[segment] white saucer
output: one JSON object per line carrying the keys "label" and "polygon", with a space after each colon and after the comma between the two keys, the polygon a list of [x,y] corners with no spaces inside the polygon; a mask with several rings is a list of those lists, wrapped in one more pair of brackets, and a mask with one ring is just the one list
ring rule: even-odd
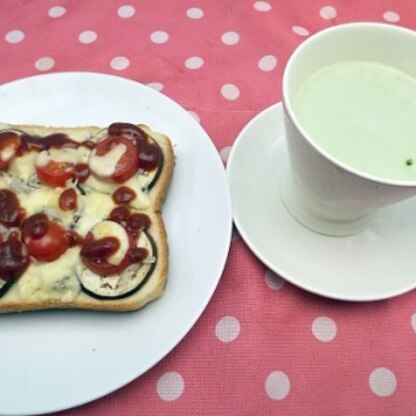
{"label": "white saucer", "polygon": [[231,188],[234,222],[243,239],[254,253],[265,265],[288,281],[310,292],[331,298],[354,301],[365,301],[385,299],[402,294],[416,287],[416,198],[411,199],[380,211],[374,223],[362,233],[347,237],[329,237],[315,233],[301,225],[290,215],[281,201],[279,183],[284,167],[288,162],[283,122],[282,105],[278,103],[261,112],[242,130],[233,147],[228,160],[227,171]]}

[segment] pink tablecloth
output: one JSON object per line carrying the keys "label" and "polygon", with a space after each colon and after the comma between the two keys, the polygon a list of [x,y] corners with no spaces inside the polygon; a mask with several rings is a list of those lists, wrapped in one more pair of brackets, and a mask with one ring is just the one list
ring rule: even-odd
{"label": "pink tablecloth", "polygon": [[[199,321],[174,351],[144,375],[118,391],[79,408],[66,411],[65,415],[252,415],[256,414],[307,415],[416,415],[416,301],[414,292],[390,300],[365,304],[354,304],[332,301],[309,294],[285,282],[264,267],[235,232],[224,273],[215,295]],[[255,114],[281,99],[281,82],[283,69],[291,51],[309,35],[334,24],[363,20],[383,22],[416,28],[416,9],[413,0],[369,0],[358,2],[343,0],[264,0],[183,0],[179,1],[131,0],[92,1],[46,0],[27,1],[1,0],[0,31],[0,81],[5,82],[39,73],[62,71],[95,71],[119,75],[149,85],[174,99],[195,116],[210,135],[225,162],[238,132]]]}

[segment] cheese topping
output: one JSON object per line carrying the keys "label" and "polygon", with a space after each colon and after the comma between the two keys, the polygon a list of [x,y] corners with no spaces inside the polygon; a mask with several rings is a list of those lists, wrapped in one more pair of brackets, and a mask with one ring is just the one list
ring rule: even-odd
{"label": "cheese topping", "polygon": [[120,143],[111,148],[109,152],[101,156],[97,155],[95,149],[90,153],[89,162],[89,167],[92,172],[99,176],[104,177],[111,177],[115,172],[117,163],[120,159],[126,152],[127,148],[125,144]]}
{"label": "cheese topping", "polygon": [[59,206],[59,198],[62,192],[62,188],[49,188],[44,187],[30,193],[22,193],[18,195],[21,206],[25,209],[27,217],[38,213],[45,212],[48,216],[50,220],[58,220],[62,222],[67,229],[71,226],[74,219],[74,211],[62,211]]}
{"label": "cheese topping", "polygon": [[10,160],[15,154],[16,153],[16,149],[14,145],[10,145],[6,147],[0,152],[0,158],[2,162],[6,162]]}
{"label": "cheese topping", "polygon": [[10,290],[12,295],[13,291],[18,298],[27,299],[37,299],[41,300],[54,299],[60,300],[64,302],[69,302],[75,299],[81,289],[79,282],[75,275],[75,266],[79,261],[79,247],[74,247],[67,250],[64,256],[61,256],[53,262],[32,262],[27,270]]}
{"label": "cheese topping", "polygon": [[[145,189],[147,184],[148,184],[149,180],[145,175],[141,174],[137,174],[125,182],[124,181],[124,185],[136,191],[136,197],[131,201],[129,205],[136,209],[141,210],[149,208],[151,204],[151,200],[147,192],[141,190]],[[121,185],[119,184],[110,182],[106,182],[99,179],[93,175],[90,175],[87,179],[85,183],[86,187],[100,193],[111,194]]]}
{"label": "cheese topping", "polygon": [[91,228],[96,224],[108,218],[112,209],[116,206],[110,195],[96,192],[89,192],[84,196],[82,198],[82,205],[80,209],[80,216],[78,221],[75,226],[75,231],[84,237]]}
{"label": "cheese topping", "polygon": [[48,150],[41,151],[38,155],[36,161],[36,166],[46,166],[50,161],[72,163],[70,164],[86,163],[88,159],[89,151],[86,147],[81,146],[77,148],[52,148]]}
{"label": "cheese topping", "polygon": [[95,225],[91,230],[94,239],[98,240],[107,237],[115,237],[119,242],[119,246],[118,250],[107,258],[107,262],[113,265],[118,265],[122,262],[126,255],[129,248],[129,241],[128,236],[124,228],[119,224],[115,222],[111,221],[102,221]]}
{"label": "cheese topping", "polygon": [[34,174],[35,170],[35,163],[38,153],[36,152],[29,152],[12,160],[8,170],[13,177],[17,178],[21,181],[25,182],[29,182],[30,177]]}

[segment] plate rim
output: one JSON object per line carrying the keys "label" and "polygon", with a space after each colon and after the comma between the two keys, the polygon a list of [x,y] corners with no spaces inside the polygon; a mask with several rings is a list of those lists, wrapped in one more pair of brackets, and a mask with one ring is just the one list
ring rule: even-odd
{"label": "plate rim", "polygon": [[[169,344],[158,357],[151,361],[141,369],[125,379],[123,383],[109,386],[95,395],[79,400],[68,400],[64,405],[45,406],[28,411],[27,407],[23,409],[24,413],[29,415],[46,414],[66,410],[81,406],[104,397],[122,388],[143,375],[169,355],[182,341],[192,329],[201,317],[215,293],[225,269],[231,246],[232,236],[232,208],[231,193],[223,163],[213,141],[201,124],[181,105],[171,97],[147,85],[135,80],[116,75],[101,72],[79,71],[60,71],[33,75],[8,81],[0,85],[0,95],[4,89],[13,88],[27,82],[36,82],[37,79],[60,78],[64,81],[65,77],[71,78],[84,77],[100,78],[109,82],[114,81],[132,85],[138,88],[143,88],[149,91],[151,95],[159,96],[169,104],[174,106],[181,111],[187,120],[200,130],[200,139],[204,141],[206,146],[211,147],[212,160],[216,159],[216,169],[222,169],[221,178],[221,185],[225,198],[222,202],[224,217],[224,224],[228,225],[224,231],[224,236],[221,246],[221,254],[215,267],[216,272],[212,273],[213,277],[210,284],[210,290],[205,295],[189,321],[178,331]],[[7,414],[22,414],[22,408],[15,407],[15,410]]]}

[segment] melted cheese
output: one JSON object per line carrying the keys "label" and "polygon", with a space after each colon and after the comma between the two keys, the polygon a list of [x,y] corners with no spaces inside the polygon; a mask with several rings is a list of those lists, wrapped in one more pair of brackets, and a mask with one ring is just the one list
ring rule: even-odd
{"label": "melted cheese", "polygon": [[3,172],[0,172],[0,189],[9,188],[10,180],[11,179],[10,176]]}
{"label": "melted cheese", "polygon": [[76,148],[64,148],[58,149],[54,148],[47,150],[41,151],[38,155],[36,159],[36,166],[45,166],[51,161],[73,163],[73,164],[82,163],[87,163],[89,154],[90,153],[89,149],[83,146]]}
{"label": "melted cheese", "polygon": [[12,161],[8,169],[12,176],[24,182],[29,182],[30,177],[35,173],[35,163],[38,153],[33,151],[34,152],[29,152],[12,160]]}
{"label": "melted cheese", "polygon": [[15,145],[9,145],[2,149],[2,150],[0,153],[0,158],[2,162],[6,162],[10,160],[16,153],[16,150]]}
{"label": "melted cheese", "polygon": [[18,196],[21,206],[25,209],[27,217],[34,214],[43,212],[47,214],[50,220],[57,220],[63,223],[66,228],[70,227],[74,219],[75,211],[62,211],[59,206],[59,198],[63,190],[62,188],[54,188],[44,187],[30,193],[20,193]]}
{"label": "melted cheese", "polygon": [[75,226],[75,230],[82,236],[85,236],[92,227],[99,222],[108,219],[111,211],[116,206],[112,199],[111,195],[94,192],[90,192],[81,198],[80,216],[78,221]]}
{"label": "melted cheese", "polygon": [[97,191],[101,193],[111,194],[119,187],[124,185],[132,189],[136,193],[136,197],[130,202],[130,206],[136,209],[141,210],[149,208],[151,204],[150,198],[147,192],[143,191],[149,182],[148,178],[142,174],[137,174],[122,184],[118,184],[108,181],[101,180],[94,176],[95,175],[90,175],[84,184],[89,189]]}
{"label": "melted cheese", "polygon": [[108,178],[112,176],[115,172],[116,166],[121,157],[126,153],[127,149],[126,145],[122,143],[112,147],[109,152],[101,156],[97,155],[95,149],[90,153],[89,160],[89,167],[92,172],[101,177]]}
{"label": "melted cheese", "polygon": [[44,300],[53,299],[60,300],[64,302],[71,302],[79,293],[81,289],[80,284],[75,274],[75,267],[79,260],[79,247],[74,247],[67,250],[64,255],[52,262],[38,262],[32,261],[26,272],[17,281],[12,287],[16,297],[23,299]]}

